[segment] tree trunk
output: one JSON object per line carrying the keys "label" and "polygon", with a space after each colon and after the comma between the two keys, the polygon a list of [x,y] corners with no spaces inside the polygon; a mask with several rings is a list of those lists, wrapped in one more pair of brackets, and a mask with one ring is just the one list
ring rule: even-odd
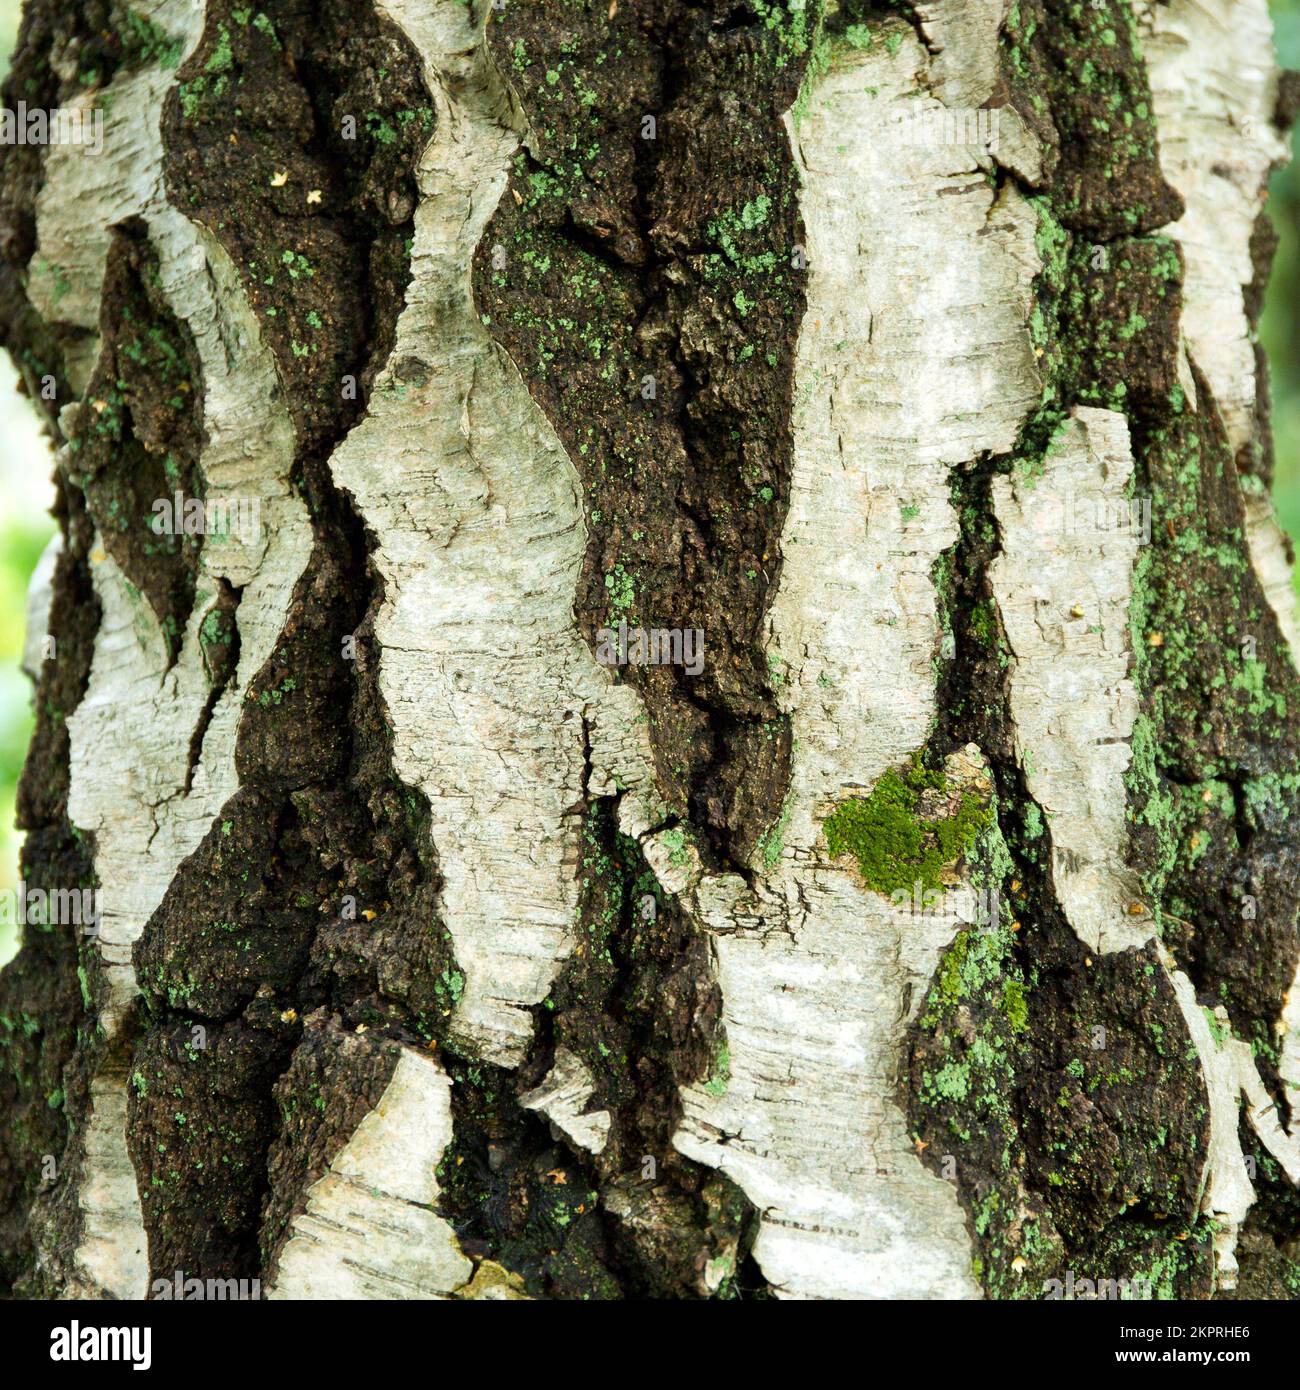
{"label": "tree trunk", "polygon": [[6,341],[58,440],[58,546],[32,588],[30,653],[39,722],[21,790],[25,940],[0,980],[0,1277],[14,1293],[146,1298],[234,1280],[274,1297],[1058,1297],[1105,1281],[1135,1296],[1286,1295],[1300,1287],[1299,686],[1288,546],[1271,515],[1267,372],[1254,332],[1273,242],[1262,207],[1298,92],[1274,67],[1265,0],[839,0],[333,0],[29,1],[5,105],[104,113],[102,151],[66,143],[5,149],[0,273]]}

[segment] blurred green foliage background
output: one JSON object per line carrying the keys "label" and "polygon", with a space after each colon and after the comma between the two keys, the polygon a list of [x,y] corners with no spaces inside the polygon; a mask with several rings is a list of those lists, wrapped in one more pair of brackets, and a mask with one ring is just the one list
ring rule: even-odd
{"label": "blurred green foliage background", "polygon": [[[24,638],[27,582],[55,526],[46,513],[52,494],[49,478],[52,462],[48,443],[40,432],[33,407],[17,391],[18,376],[6,354],[0,353],[0,892],[17,882],[20,838],[14,827],[14,795],[31,729],[31,685],[19,668]],[[21,0],[0,0],[0,76],[6,73],[18,26]],[[0,922],[0,962],[8,958],[16,947],[16,930]]]}
{"label": "blurred green foliage background", "polygon": [[[15,789],[31,727],[29,683],[19,670],[24,635],[25,595],[28,579],[54,527],[45,512],[50,499],[48,446],[39,434],[31,406],[16,391],[16,376],[6,357],[0,354],[0,547],[0,892],[16,883],[19,839],[13,828]],[[1272,364],[1277,460],[1275,495],[1280,519],[1291,536],[1300,536],[1300,329],[1294,309],[1300,301],[1300,170],[1293,164],[1273,175],[1270,206],[1281,240],[1261,330]],[[1271,0],[1281,64],[1300,69],[1300,0]],[[21,0],[0,0],[0,77],[8,70],[8,59],[17,31]],[[12,933],[0,924],[0,962],[13,950]]]}

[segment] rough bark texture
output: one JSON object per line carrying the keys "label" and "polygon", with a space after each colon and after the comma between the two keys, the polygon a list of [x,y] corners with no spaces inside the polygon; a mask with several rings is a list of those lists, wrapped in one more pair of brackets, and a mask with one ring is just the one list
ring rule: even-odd
{"label": "rough bark texture", "polygon": [[[0,311],[5,339],[58,444],[58,539],[33,585],[30,620],[38,725],[20,796],[28,886],[102,890],[99,930],[36,921],[0,982],[0,1282],[15,1294],[144,1298],[182,1278],[253,1280],[275,1298],[1045,1297],[1072,1280],[1117,1280],[1138,1297],[1300,1293],[1300,697],[1288,543],[1273,520],[1266,364],[1254,335],[1272,244],[1262,204],[1298,92],[1274,67],[1265,0],[325,0],[29,0],[5,102],[106,111],[104,151],[15,145],[0,162]],[[255,501],[261,526],[157,535],[149,512],[178,491],[204,508]],[[645,632],[677,634],[676,659],[646,663],[612,650]]]}

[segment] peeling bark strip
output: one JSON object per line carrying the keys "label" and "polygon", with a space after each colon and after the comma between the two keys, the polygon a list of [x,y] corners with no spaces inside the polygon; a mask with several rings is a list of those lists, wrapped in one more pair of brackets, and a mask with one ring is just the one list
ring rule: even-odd
{"label": "peeling bark strip", "polygon": [[992,487],[1003,548],[989,575],[1011,652],[1010,707],[1027,788],[1043,812],[1051,833],[1053,882],[1064,913],[1078,935],[1095,952],[1107,952],[1140,945],[1150,937],[1150,918],[1135,880],[1118,855],[1125,831],[1126,774],[1137,707],[1136,690],[1127,675],[1130,602],[1134,564],[1142,539],[1139,510],[1129,506],[1133,464],[1125,419],[1112,411],[1077,410],[1047,447],[1041,476],[1030,473],[1021,482],[999,477]]}
{"label": "peeling bark strip", "polygon": [[[1261,203],[1294,103],[1273,73],[1265,0],[812,2],[307,0],[93,0],[75,9],[32,0],[6,98],[107,110],[102,155],[57,145],[0,151],[0,319],[57,440],[60,534],[33,586],[26,663],[38,681],[39,723],[20,798],[30,883],[102,890],[99,936],[34,922],[0,989],[0,1286],[22,1294],[140,1297],[181,1277],[256,1279],[274,1299],[1041,1297],[1069,1279],[1117,1279],[1160,1297],[1293,1288],[1300,1145],[1300,692],[1287,545],[1271,515],[1266,383],[1254,333],[1270,247]],[[209,525],[253,501],[257,526]]]}

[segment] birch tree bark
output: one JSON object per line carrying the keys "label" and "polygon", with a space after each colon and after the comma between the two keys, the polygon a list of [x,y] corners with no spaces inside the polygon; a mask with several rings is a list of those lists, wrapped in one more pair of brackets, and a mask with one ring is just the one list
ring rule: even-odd
{"label": "birch tree bark", "polygon": [[[142,1298],[232,1279],[276,1298],[1050,1298],[1109,1283],[1132,1297],[1293,1296],[1300,1287],[1300,695],[1288,543],[1272,518],[1267,372],[1255,329],[1274,239],[1263,205],[1300,89],[1274,66],[1266,0],[263,0],[28,0],[5,106],[103,117],[103,143],[9,143],[0,191],[4,339],[56,439],[59,536],[33,586],[28,625],[38,724],[22,787],[23,949],[0,978],[0,1280],[18,1295]],[[99,894],[95,921],[67,920],[80,889]]]}

